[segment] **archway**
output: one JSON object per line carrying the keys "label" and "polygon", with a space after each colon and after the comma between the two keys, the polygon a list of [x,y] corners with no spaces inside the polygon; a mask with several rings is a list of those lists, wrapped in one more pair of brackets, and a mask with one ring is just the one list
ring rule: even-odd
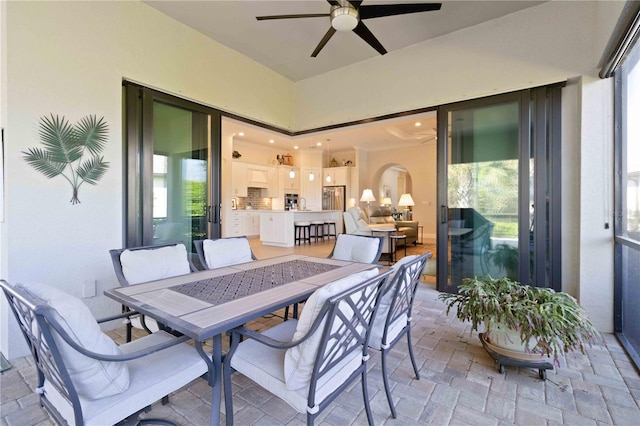
{"label": "archway", "polygon": [[403,165],[396,163],[391,163],[381,166],[374,176],[373,189],[374,187],[374,194],[380,205],[390,205],[392,212],[400,211],[397,209],[400,196],[405,193],[411,193],[413,184],[411,176],[407,169]]}

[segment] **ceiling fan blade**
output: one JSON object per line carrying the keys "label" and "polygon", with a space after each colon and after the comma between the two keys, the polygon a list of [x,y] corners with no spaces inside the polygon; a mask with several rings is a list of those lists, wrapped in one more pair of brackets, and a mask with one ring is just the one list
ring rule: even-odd
{"label": "ceiling fan blade", "polygon": [[362,0],[349,0],[349,2],[354,8],[359,9],[360,6],[362,2]]}
{"label": "ceiling fan blade", "polygon": [[372,47],[382,55],[386,54],[387,52],[386,50],[373,34],[370,31],[361,20],[353,31]]}
{"label": "ceiling fan blade", "polygon": [[327,13],[321,14],[305,14],[285,15],[281,15],[259,16],[255,18],[260,21],[263,20],[287,19],[305,18],[328,17],[331,15]]}
{"label": "ceiling fan blade", "polygon": [[311,57],[316,57],[323,48],[331,38],[336,32],[336,30],[332,27],[331,26],[317,46],[311,55]]}
{"label": "ceiling fan blade", "polygon": [[397,15],[431,11],[440,10],[442,3],[411,3],[409,4],[398,4],[376,5],[365,5],[359,7],[360,19],[366,19]]}
{"label": "ceiling fan blade", "polygon": [[336,0],[327,0],[328,3],[333,6],[337,6],[339,7],[342,5]]}

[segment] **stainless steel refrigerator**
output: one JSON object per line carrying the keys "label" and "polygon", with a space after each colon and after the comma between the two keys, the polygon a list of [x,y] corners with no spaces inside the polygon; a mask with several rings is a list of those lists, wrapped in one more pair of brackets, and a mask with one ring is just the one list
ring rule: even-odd
{"label": "stainless steel refrigerator", "polygon": [[346,195],[345,186],[323,186],[322,209],[325,210],[332,210],[345,211],[346,201]]}

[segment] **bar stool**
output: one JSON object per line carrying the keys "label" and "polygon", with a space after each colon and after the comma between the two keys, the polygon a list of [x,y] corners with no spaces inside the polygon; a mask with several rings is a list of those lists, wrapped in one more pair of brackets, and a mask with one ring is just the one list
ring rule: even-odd
{"label": "bar stool", "polygon": [[[325,236],[329,239],[333,236],[335,240],[337,237],[336,221],[334,220],[325,220],[326,230]],[[333,228],[333,233],[332,230],[332,226]]]}
{"label": "bar stool", "polygon": [[325,221],[323,220],[312,220],[311,222],[310,220],[311,227],[314,231],[314,241],[317,242],[320,238],[323,242],[324,240],[324,227]]}
{"label": "bar stool", "polygon": [[311,226],[311,222],[307,221],[295,221],[294,224],[294,243],[298,245],[302,242],[303,245],[306,240],[311,244],[310,232]]}

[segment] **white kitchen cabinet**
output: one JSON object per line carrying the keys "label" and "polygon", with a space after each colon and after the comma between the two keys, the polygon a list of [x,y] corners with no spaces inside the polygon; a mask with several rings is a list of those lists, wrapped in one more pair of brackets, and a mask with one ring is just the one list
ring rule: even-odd
{"label": "white kitchen cabinet", "polygon": [[239,236],[243,235],[243,218],[241,212],[233,211],[230,216],[230,222],[227,228],[230,236]]}
{"label": "white kitchen cabinet", "polygon": [[[300,193],[300,197],[305,198],[307,210],[322,210],[322,189],[323,185],[322,178],[322,168],[301,168]],[[309,180],[309,176],[312,172],[314,176],[314,181]]]}
{"label": "white kitchen cabinet", "polygon": [[[278,168],[278,182],[279,190],[278,197],[284,197],[284,194],[291,193],[299,193],[300,187],[300,170],[297,168],[282,166]],[[290,171],[293,170],[295,175],[292,179],[290,176]]]}
{"label": "white kitchen cabinet", "polygon": [[260,233],[260,212],[252,212],[246,211],[242,213],[242,235],[251,236],[258,236]]}
{"label": "white kitchen cabinet", "polygon": [[[332,167],[323,169],[323,186],[348,186],[350,178],[350,167]],[[327,176],[330,176],[330,181],[327,181]]]}
{"label": "white kitchen cabinet", "polygon": [[272,213],[264,211],[260,213],[260,240],[266,245],[287,246],[288,242],[292,237],[293,229],[293,225],[292,221],[293,215],[287,212],[276,212]]}
{"label": "white kitchen cabinet", "polygon": [[248,197],[248,177],[247,164],[238,162],[232,162],[232,196],[237,197]]}
{"label": "white kitchen cabinet", "polygon": [[278,197],[278,177],[276,168],[271,166],[267,166],[267,186],[266,197]]}

